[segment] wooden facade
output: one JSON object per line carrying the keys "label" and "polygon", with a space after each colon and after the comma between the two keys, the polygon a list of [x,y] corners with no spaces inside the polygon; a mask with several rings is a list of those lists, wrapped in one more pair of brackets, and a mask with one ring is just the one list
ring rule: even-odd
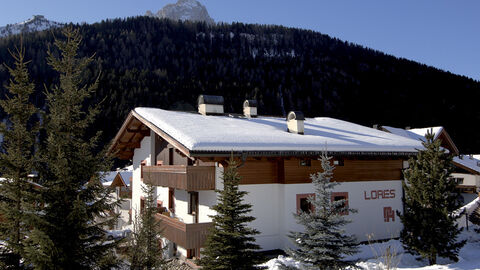
{"label": "wooden facade", "polygon": [[210,227],[213,226],[213,223],[196,223],[188,224],[184,223],[177,219],[167,216],[160,214],[156,214],[155,218],[159,220],[161,225],[162,236],[182,247],[188,249],[193,249],[202,247],[207,238]]}
{"label": "wooden facade", "polygon": [[[321,171],[321,162],[316,159],[289,158],[285,159],[270,159],[266,158],[260,159],[251,158],[246,160],[244,164],[239,168],[238,173],[242,178],[240,184],[272,184],[276,183],[285,184],[292,184],[311,183],[310,175],[317,172]],[[345,159],[338,163],[341,165],[336,165],[334,172],[333,180],[339,182],[368,181],[403,180],[402,170],[403,168],[403,159],[377,159],[365,160]]]}
{"label": "wooden facade", "polygon": [[[403,160],[400,159],[396,160],[354,160],[346,159],[341,161],[342,165],[336,165],[333,174],[333,180],[339,182],[370,181],[399,180],[403,179],[402,171],[403,165]],[[310,174],[311,174],[321,171],[321,162],[315,159],[310,161],[310,165],[306,165],[302,164],[302,160],[296,159],[292,159],[288,160],[285,160],[285,184],[306,183],[310,183]]]}
{"label": "wooden facade", "polygon": [[160,186],[174,188],[187,191],[210,190],[215,190],[215,167],[211,166],[194,166],[172,165],[163,165],[161,166],[142,166],[142,174],[144,183],[147,183],[156,186]]}
{"label": "wooden facade", "polygon": [[[237,170],[241,178],[240,185],[259,184],[294,184],[311,183],[310,175],[321,171],[321,162],[316,159],[309,159],[291,158],[285,159],[254,158],[246,160],[242,166]],[[162,166],[142,166],[143,181],[153,185],[174,188],[188,191],[211,190],[215,190],[215,166],[210,166],[160,165]],[[370,181],[402,180],[403,159],[384,160],[380,159],[368,160],[362,160],[346,159],[341,161],[340,165],[336,165],[333,176],[333,180],[339,182]]]}

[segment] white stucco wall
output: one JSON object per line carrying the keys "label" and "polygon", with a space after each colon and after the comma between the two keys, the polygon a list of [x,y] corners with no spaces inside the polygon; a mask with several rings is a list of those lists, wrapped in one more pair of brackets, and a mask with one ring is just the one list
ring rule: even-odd
{"label": "white stucco wall", "polygon": [[[287,236],[290,231],[300,231],[304,228],[297,223],[293,215],[296,210],[297,199],[295,195],[313,193],[313,184],[265,184],[263,185],[242,185],[240,189],[250,193],[244,198],[246,202],[252,204],[252,215],[257,219],[250,225],[261,232],[257,239],[257,243],[265,250],[293,247]],[[403,211],[401,199],[402,195],[401,181],[370,181],[366,182],[345,182],[335,187],[334,192],[348,192],[349,206],[358,210],[355,214],[350,213],[347,217],[353,221],[345,227],[347,232],[356,236],[359,241],[367,241],[367,234],[373,234],[373,239],[388,239],[399,236],[402,226],[399,218],[396,214],[385,223],[384,207],[391,207],[392,211]],[[385,196],[378,196],[378,190],[388,190]]]}
{"label": "white stucco wall", "polygon": [[476,187],[480,187],[480,175],[467,174],[461,173],[453,173],[452,172],[451,177],[458,178],[464,178],[462,186],[463,185],[475,185]]}
{"label": "white stucco wall", "polygon": [[141,142],[140,147],[135,149],[133,159],[133,172],[132,177],[133,181],[132,190],[132,220],[134,220],[136,215],[140,210],[140,200],[141,196],[144,196],[142,189],[143,183],[141,180],[141,167],[140,165],[143,160],[146,160],[148,166],[150,163],[150,142],[151,144],[150,136],[145,136]]}
{"label": "white stucco wall", "polygon": [[[313,184],[264,184],[260,185],[241,185],[240,189],[248,192],[244,201],[253,205],[251,214],[257,219],[249,225],[261,232],[257,237],[257,242],[263,250],[278,249],[283,249],[292,245],[287,236],[290,231],[299,231],[303,229],[301,225],[297,224],[293,216],[297,206],[297,194],[304,194],[313,193]],[[355,235],[359,241],[367,241],[367,234],[373,234],[373,239],[388,239],[399,236],[402,225],[398,216],[394,213],[394,220],[390,219],[385,223],[384,207],[390,207],[392,211],[403,211],[401,199],[402,195],[401,181],[365,181],[363,182],[344,182],[335,188],[334,192],[348,192],[349,207],[359,210],[358,213],[347,215],[353,222],[346,226],[347,232]],[[141,147],[135,150],[133,161],[132,212],[132,218],[135,218],[135,212],[140,210],[140,197],[144,196],[142,188],[140,163],[145,159],[150,166],[151,137],[147,136],[141,142]],[[209,215],[215,214],[211,207],[217,203],[217,194],[213,191],[199,191],[199,222],[211,222]],[[188,214],[188,192],[176,189],[175,194],[175,216],[186,223],[194,223],[193,216]],[[157,187],[157,199],[163,202],[164,207],[168,206],[168,188]],[[221,177],[224,168],[216,165],[216,189],[223,189]],[[377,196],[379,190],[388,190],[387,196]],[[185,250],[179,246],[178,252],[186,256]],[[392,189],[395,196],[390,195]]]}

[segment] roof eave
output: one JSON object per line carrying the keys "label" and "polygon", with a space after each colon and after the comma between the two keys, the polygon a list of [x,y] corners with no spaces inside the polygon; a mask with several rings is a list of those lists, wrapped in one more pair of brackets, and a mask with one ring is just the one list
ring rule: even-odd
{"label": "roof eave", "polygon": [[[227,157],[233,154],[235,156],[265,157],[297,157],[318,156],[322,155],[325,151],[292,151],[288,150],[284,151],[253,151],[249,150],[245,151],[237,150],[233,151],[203,150],[191,150],[189,154],[193,157]],[[408,157],[415,156],[418,152],[403,152],[387,151],[383,152],[373,151],[327,151],[327,155],[337,157],[349,156],[380,157],[386,156],[391,157]]]}

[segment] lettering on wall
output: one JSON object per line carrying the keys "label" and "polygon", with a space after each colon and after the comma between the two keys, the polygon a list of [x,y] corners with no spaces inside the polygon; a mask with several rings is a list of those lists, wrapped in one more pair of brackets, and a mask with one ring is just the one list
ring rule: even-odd
{"label": "lettering on wall", "polygon": [[384,190],[378,190],[364,191],[364,199],[367,200],[386,199],[391,199],[395,198],[395,189],[386,189]]}
{"label": "lettering on wall", "polygon": [[393,223],[395,220],[395,211],[391,209],[393,208],[391,207],[385,207],[383,208],[384,216],[384,222],[390,222],[390,219]]}

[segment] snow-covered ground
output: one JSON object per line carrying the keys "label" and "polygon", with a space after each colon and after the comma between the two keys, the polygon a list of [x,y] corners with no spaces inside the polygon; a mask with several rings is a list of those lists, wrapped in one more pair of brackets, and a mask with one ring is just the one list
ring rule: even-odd
{"label": "snow-covered ground", "polygon": [[[369,245],[361,245],[359,253],[349,259],[358,260],[357,265],[363,269],[374,270],[388,269],[384,263],[384,259],[382,255],[386,253],[386,251],[389,246],[392,254],[397,254],[391,257],[392,265],[397,267],[397,269],[408,270],[414,269],[417,270],[447,270],[460,269],[467,270],[480,269],[480,235],[471,228],[467,231],[463,231],[459,239],[467,239],[467,244],[463,247],[459,253],[459,262],[453,262],[440,257],[437,265],[429,266],[427,261],[417,261],[415,257],[405,252],[399,240],[392,240],[382,243],[376,243]],[[291,258],[282,256],[271,260],[264,264],[270,270],[280,270],[280,263],[290,266],[300,267],[299,264]]]}
{"label": "snow-covered ground", "polygon": [[[480,229],[480,227],[475,225],[470,225],[468,232],[465,228],[459,237],[459,240],[467,239],[467,243],[460,251],[458,255],[459,261],[454,262],[444,258],[439,258],[436,265],[429,266],[427,261],[417,261],[415,257],[405,252],[399,240],[391,240],[386,242],[361,245],[358,253],[346,259],[358,261],[356,265],[364,269],[372,270],[391,269],[414,270],[460,270],[458,269],[467,270],[480,269],[480,233],[475,232],[474,229]],[[300,267],[299,263],[290,258],[281,256],[271,260],[264,264],[270,270],[276,270],[280,269],[280,263],[290,266]],[[390,252],[391,265],[395,267],[387,268],[385,262],[385,255],[388,248]],[[461,208],[469,212],[478,200],[478,199],[473,202]]]}

